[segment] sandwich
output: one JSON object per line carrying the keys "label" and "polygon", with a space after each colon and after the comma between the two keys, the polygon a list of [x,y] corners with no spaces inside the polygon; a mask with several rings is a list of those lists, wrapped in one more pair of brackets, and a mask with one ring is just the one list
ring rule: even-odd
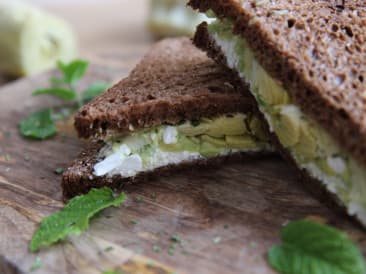
{"label": "sandwich", "polygon": [[63,174],[62,186],[65,199],[84,193],[92,188],[106,186],[117,188],[129,183],[144,180],[151,175],[165,173],[188,166],[192,167],[222,162],[230,158],[239,158],[243,155],[261,155],[271,151],[265,132],[259,120],[255,115],[252,98],[237,88],[239,81],[228,71],[218,66],[201,51],[194,47],[188,38],[176,38],[161,41],[154,45],[127,77],[112,87],[79,110],[75,117],[75,127],[80,137],[92,140],[90,144]]}
{"label": "sandwich", "polygon": [[148,28],[155,36],[159,37],[174,36],[178,36],[183,35],[192,37],[195,31],[196,26],[200,23],[209,19],[206,15],[195,12],[185,5],[187,1],[183,0],[150,0],[150,6],[147,23]]}
{"label": "sandwich", "polygon": [[217,19],[209,25],[203,23],[197,29],[194,40],[195,45],[204,50],[218,62],[231,69],[241,80],[243,85],[247,85],[267,126],[276,147],[297,169],[304,177],[303,182],[313,191],[346,209],[349,215],[354,216],[366,226],[366,86],[365,24],[366,4],[362,1],[321,1],[279,1],[259,0],[255,1],[219,0],[191,0],[189,5]]}

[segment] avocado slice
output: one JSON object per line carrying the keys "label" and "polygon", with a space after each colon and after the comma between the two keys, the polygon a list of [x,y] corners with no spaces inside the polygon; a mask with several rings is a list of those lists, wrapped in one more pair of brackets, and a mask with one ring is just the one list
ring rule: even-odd
{"label": "avocado slice", "polygon": [[278,137],[281,143],[285,147],[291,147],[295,145],[299,142],[300,136],[300,129],[301,121],[300,112],[296,106],[290,105],[276,108],[277,112],[274,117],[274,130]]}
{"label": "avocado slice", "polygon": [[196,141],[196,142],[192,139],[188,137],[180,135],[178,137],[178,142],[174,144],[165,144],[164,142],[160,141],[159,144],[160,148],[164,151],[175,152],[183,151],[198,152],[200,148],[200,143]]}
{"label": "avocado slice", "polygon": [[225,135],[242,135],[248,132],[247,131],[245,124],[246,115],[242,114],[236,114],[235,116],[231,117],[220,117],[214,120],[209,124],[209,128],[206,134],[212,137],[222,138]]}
{"label": "avocado slice", "polygon": [[300,136],[298,144],[296,144],[293,148],[295,152],[299,157],[304,159],[305,161],[316,158],[318,156],[317,149],[318,147],[314,132],[307,122],[303,121],[302,120],[300,127]]}
{"label": "avocado slice", "polygon": [[207,142],[202,142],[200,148],[199,153],[207,157],[218,155],[219,153],[223,151],[223,149],[212,144]]}
{"label": "avocado slice", "polygon": [[216,146],[219,147],[223,147],[223,148],[227,147],[227,145],[224,138],[217,138],[206,135],[202,135],[201,138],[202,142],[206,142]]}
{"label": "avocado slice", "polygon": [[225,140],[229,148],[238,149],[251,149],[258,148],[259,146],[259,144],[255,142],[255,140],[249,136],[231,136],[227,135],[226,137],[225,135]]}
{"label": "avocado slice", "polygon": [[209,129],[209,125],[206,123],[200,123],[199,125],[195,126],[191,125],[191,123],[189,122],[187,122],[183,124],[178,126],[177,128],[178,132],[186,136],[196,136],[201,135],[208,131]]}

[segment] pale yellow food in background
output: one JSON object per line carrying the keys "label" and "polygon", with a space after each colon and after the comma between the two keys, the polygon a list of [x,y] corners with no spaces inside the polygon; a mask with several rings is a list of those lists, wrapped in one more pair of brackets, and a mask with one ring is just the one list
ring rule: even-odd
{"label": "pale yellow food in background", "polygon": [[25,76],[38,73],[55,66],[57,60],[61,60],[67,62],[76,57],[77,48],[75,35],[71,27],[68,23],[61,19],[24,2],[4,0],[0,0],[0,73],[13,76]]}
{"label": "pale yellow food in background", "polygon": [[197,25],[204,21],[210,21],[210,19],[203,14],[197,13],[193,11],[190,7],[187,7],[187,0],[151,0],[149,14],[147,23],[150,31],[157,36],[161,37],[172,36],[178,36],[183,35],[188,36],[192,36],[195,31]]}

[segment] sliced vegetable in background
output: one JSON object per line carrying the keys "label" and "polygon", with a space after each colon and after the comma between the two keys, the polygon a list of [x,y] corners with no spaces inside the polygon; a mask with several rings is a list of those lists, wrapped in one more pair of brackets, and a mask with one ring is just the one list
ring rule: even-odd
{"label": "sliced vegetable in background", "polygon": [[281,234],[282,244],[272,247],[268,254],[269,264],[280,273],[287,274],[366,274],[365,261],[359,249],[348,237],[345,233],[327,225],[317,223],[306,220],[298,220],[290,223],[282,229]]}
{"label": "sliced vegetable in background", "polygon": [[104,187],[99,189],[92,189],[88,194],[75,197],[69,201],[65,207],[59,211],[43,219],[39,227],[33,235],[30,245],[30,250],[33,252],[37,251],[42,247],[48,246],[63,239],[70,234],[74,234],[78,235],[88,227],[90,218],[105,208],[112,206],[118,207],[126,198],[124,192],[117,196],[115,196],[112,190],[108,187]]}
{"label": "sliced vegetable in background", "polygon": [[52,119],[52,110],[48,108],[33,113],[29,116],[21,121],[19,125],[20,132],[24,136],[36,139],[44,139],[48,137],[52,136],[56,134],[56,128]]}

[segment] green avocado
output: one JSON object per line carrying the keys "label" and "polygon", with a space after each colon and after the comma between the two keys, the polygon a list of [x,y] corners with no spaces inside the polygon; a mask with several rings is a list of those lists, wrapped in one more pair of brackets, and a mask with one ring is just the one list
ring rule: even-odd
{"label": "green avocado", "polygon": [[259,144],[255,142],[255,140],[249,136],[225,136],[225,140],[229,148],[236,149],[251,149],[258,148],[259,146]]}
{"label": "green avocado", "polygon": [[223,149],[210,143],[206,142],[202,142],[200,148],[199,153],[207,157],[218,155]]}
{"label": "green avocado", "polygon": [[222,147],[223,148],[227,147],[227,145],[224,138],[217,138],[206,135],[202,135],[201,138],[202,142],[206,142],[216,146],[218,147]]}
{"label": "green avocado", "polygon": [[279,111],[274,115],[274,129],[281,143],[285,147],[291,147],[295,145],[299,142],[300,136],[300,132],[301,120],[300,113],[297,108],[291,105],[278,108],[275,108]]}
{"label": "green avocado", "polygon": [[247,133],[247,131],[245,123],[246,116],[242,114],[238,114],[232,117],[220,117],[214,120],[209,124],[209,128],[206,134],[212,137],[222,138],[225,135],[242,135],[246,133]]}
{"label": "green avocado", "polygon": [[206,123],[200,123],[199,125],[195,126],[191,125],[191,123],[189,122],[187,122],[183,124],[178,126],[177,128],[178,132],[186,136],[196,136],[201,135],[208,131],[209,127],[210,126]]}
{"label": "green avocado", "polygon": [[187,151],[194,152],[198,152],[200,148],[200,143],[195,140],[195,139],[180,135],[178,137],[178,142],[174,144],[166,144],[160,140],[159,144],[160,148],[164,151],[174,152]]}
{"label": "green avocado", "polygon": [[302,158],[306,161],[313,159],[319,156],[317,150],[318,147],[317,142],[315,136],[316,136],[311,126],[307,125],[309,124],[303,120],[301,123],[300,130],[300,136],[298,144],[296,144],[293,148],[296,154]]}

